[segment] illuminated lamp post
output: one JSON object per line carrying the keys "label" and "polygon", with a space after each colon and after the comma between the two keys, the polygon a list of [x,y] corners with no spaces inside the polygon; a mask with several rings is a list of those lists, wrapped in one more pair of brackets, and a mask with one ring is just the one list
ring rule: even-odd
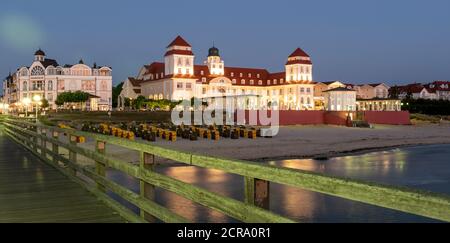
{"label": "illuminated lamp post", "polygon": [[37,123],[38,115],[38,108],[41,103],[41,96],[37,95],[36,95],[32,97],[34,98],[33,99],[36,103],[36,121]]}
{"label": "illuminated lamp post", "polygon": [[22,102],[24,104],[25,108],[25,117],[28,117],[28,106],[31,102],[30,98],[24,98]]}

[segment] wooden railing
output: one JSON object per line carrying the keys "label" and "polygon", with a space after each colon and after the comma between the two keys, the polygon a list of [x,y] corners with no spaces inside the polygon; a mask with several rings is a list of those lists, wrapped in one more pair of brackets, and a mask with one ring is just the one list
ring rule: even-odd
{"label": "wooden railing", "polygon": [[[277,183],[347,199],[449,222],[450,222],[450,196],[400,187],[390,186],[350,179],[324,175],[318,173],[279,167],[252,162],[206,156],[164,148],[145,142],[137,142],[115,137],[41,125],[11,117],[3,117],[3,129],[5,133],[39,157],[93,193],[131,222],[153,222],[158,219],[164,222],[188,222],[185,218],[156,203],[154,199],[155,187],[164,189],[243,222],[294,222],[293,220],[266,210],[269,200],[269,183]],[[244,176],[245,200],[241,201],[223,196],[179,180],[155,172],[154,167],[155,156],[195,166],[218,170]],[[109,156],[105,153],[107,143],[140,152],[140,161],[139,166]],[[105,172],[107,168],[113,168],[137,179],[140,183],[139,194],[107,178]],[[136,206],[140,211],[139,215],[111,198],[106,191],[111,191]],[[95,140],[95,150],[77,146],[80,136]],[[77,155],[81,155],[95,161],[95,166],[77,164]],[[64,148],[69,152],[68,156],[60,155],[59,148]],[[68,139],[61,139],[65,133]]]}

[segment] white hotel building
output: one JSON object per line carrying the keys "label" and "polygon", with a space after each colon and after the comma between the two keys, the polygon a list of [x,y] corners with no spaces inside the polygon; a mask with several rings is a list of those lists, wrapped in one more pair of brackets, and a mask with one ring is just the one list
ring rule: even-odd
{"label": "white hotel building", "polygon": [[56,109],[55,101],[59,93],[71,91],[83,91],[88,93],[95,97],[95,106],[91,105],[91,110],[108,110],[112,109],[112,71],[110,67],[93,65],[93,67],[84,64],[82,60],[77,64],[60,66],[56,60],[47,58],[44,52],[40,49],[34,53],[35,59],[29,67],[21,67],[14,73],[9,75],[3,83],[3,101],[12,107],[16,106],[20,106],[24,98],[31,98],[36,95],[46,99],[52,109]]}
{"label": "white hotel building", "polygon": [[210,48],[208,56],[203,65],[195,65],[195,57],[191,45],[178,35],[167,47],[163,62],[155,62],[143,66],[136,77],[130,78],[124,81],[124,85],[118,101],[119,107],[123,107],[125,98],[134,99],[140,95],[150,99],[189,100],[193,97],[200,98],[206,98],[210,104],[222,97],[232,97],[234,107],[249,109],[265,108],[271,105],[277,109],[304,110],[314,110],[314,84],[312,76],[312,63],[309,55],[298,47],[287,59],[284,72],[271,73],[265,69],[226,66],[219,54],[219,50],[215,47]]}

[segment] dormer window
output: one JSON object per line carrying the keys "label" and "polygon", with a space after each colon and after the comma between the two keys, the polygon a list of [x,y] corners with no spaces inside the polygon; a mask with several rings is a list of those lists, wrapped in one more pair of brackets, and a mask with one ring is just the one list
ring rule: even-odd
{"label": "dormer window", "polygon": [[235,84],[236,84],[236,79],[232,79],[232,83]]}
{"label": "dormer window", "polygon": [[202,75],[204,75],[204,71],[203,70],[199,73]]}
{"label": "dormer window", "polygon": [[262,85],[263,84],[261,79],[260,81],[259,79],[258,84],[258,85]]}
{"label": "dormer window", "polygon": [[267,80],[267,85],[270,85],[271,83],[271,81],[269,80]]}
{"label": "dormer window", "polygon": [[250,80],[250,85],[254,85],[254,80]]}
{"label": "dormer window", "polygon": [[257,78],[260,78],[260,74],[257,74]]}
{"label": "dormer window", "polygon": [[238,76],[243,77],[243,73],[239,73],[241,74]]}
{"label": "dormer window", "polygon": [[234,72],[231,72],[230,76],[233,77],[234,77]]}
{"label": "dormer window", "polygon": [[243,78],[241,81],[241,84],[245,84],[245,80]]}
{"label": "dormer window", "polygon": [[252,74],[251,76],[251,73],[248,73],[248,77],[251,78]]}

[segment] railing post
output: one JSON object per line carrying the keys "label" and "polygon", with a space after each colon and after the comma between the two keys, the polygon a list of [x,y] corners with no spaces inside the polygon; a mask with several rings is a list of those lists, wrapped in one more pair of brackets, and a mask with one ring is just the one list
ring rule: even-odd
{"label": "railing post", "polygon": [[[140,151],[140,170],[148,170],[153,171],[154,169],[155,163],[155,159],[154,155],[144,152]],[[147,199],[151,200],[155,200],[155,187],[152,185],[147,183],[141,179],[140,182],[140,196]],[[140,215],[141,217],[149,222],[155,222],[156,220],[153,216],[147,213],[142,209],[140,209]]]}
{"label": "railing post", "polygon": [[[45,138],[41,138],[40,141],[41,139],[41,154],[46,160],[46,155],[47,143]],[[45,128],[41,128],[41,132],[40,134],[45,137],[47,136],[46,130]]]}
{"label": "railing post", "polygon": [[[38,142],[37,140],[37,136],[35,136],[32,138],[33,148],[37,154],[38,151],[38,145],[37,147]],[[36,126],[33,127],[32,126],[30,130],[34,132],[38,133],[38,127]]]}
{"label": "railing post", "polygon": [[[52,144],[52,151],[53,153],[52,160],[55,165],[58,165],[59,160],[58,160],[57,156],[54,155],[59,155],[59,148],[57,144],[53,143]],[[59,138],[59,133],[57,131],[53,131],[52,134],[53,139],[54,139],[58,140]]]}
{"label": "railing post", "polygon": [[[73,151],[69,149],[69,161],[73,163],[74,164],[76,164],[77,158],[77,154]],[[69,140],[71,145],[76,146],[77,144],[77,137],[71,134],[69,134]],[[72,175],[76,176],[76,169],[70,167],[70,165],[68,165],[69,167],[68,166],[69,171]]]}
{"label": "railing post", "polygon": [[265,209],[270,209],[270,182],[265,180],[257,179],[255,178],[245,177],[245,203],[251,204]]}
{"label": "railing post", "polygon": [[[104,163],[97,161],[95,161],[96,167],[96,174],[100,176],[105,177],[106,175],[106,166]],[[96,140],[96,152],[100,154],[105,154],[105,151],[106,143],[103,141]],[[97,182],[97,188],[102,191],[105,192],[107,192],[106,191],[105,187],[101,184]]]}

